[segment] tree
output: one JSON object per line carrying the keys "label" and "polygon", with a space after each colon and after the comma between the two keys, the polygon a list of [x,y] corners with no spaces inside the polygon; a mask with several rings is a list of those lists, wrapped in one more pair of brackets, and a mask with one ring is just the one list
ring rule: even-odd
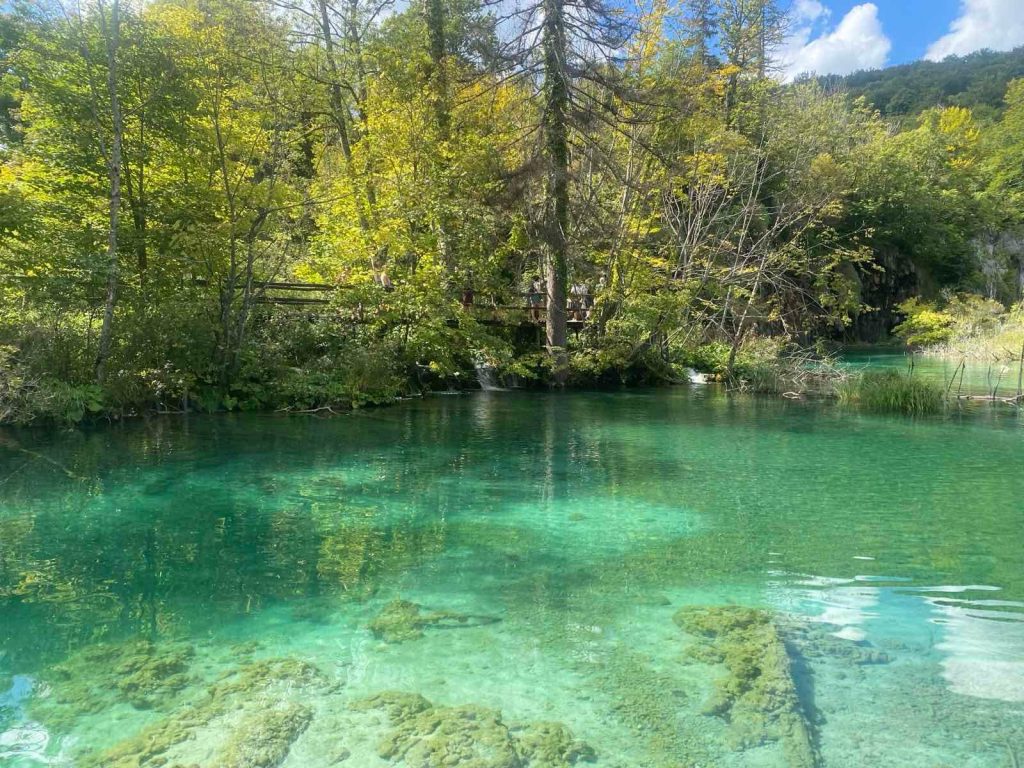
{"label": "tree", "polygon": [[570,244],[568,239],[571,223],[570,178],[572,133],[576,132],[583,140],[594,121],[606,119],[601,113],[604,105],[594,99],[598,95],[584,86],[588,82],[607,89],[616,80],[614,65],[634,29],[630,20],[599,0],[530,0],[516,8],[515,15],[521,20],[521,27],[512,42],[526,84],[532,84],[534,75],[539,75],[539,124],[542,140],[541,157],[543,170],[542,210],[538,230],[542,244],[547,285],[546,344],[552,360],[554,381],[564,383],[568,373],[566,349],[566,302]]}

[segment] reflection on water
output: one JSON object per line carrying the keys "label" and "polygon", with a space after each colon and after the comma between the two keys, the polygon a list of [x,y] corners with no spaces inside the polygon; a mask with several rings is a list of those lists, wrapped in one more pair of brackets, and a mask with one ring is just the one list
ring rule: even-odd
{"label": "reflection on water", "polygon": [[[1020,419],[1009,411],[927,420],[870,417],[812,403],[727,397],[710,388],[564,396],[497,393],[430,400],[328,420],[260,416],[159,420],[85,432],[8,432],[0,436],[0,764],[155,768],[159,765],[303,766],[559,766],[594,760],[596,766],[1011,766],[1024,757],[1024,517]],[[770,674],[743,661],[753,649],[785,660],[770,685],[792,686],[792,705],[760,697]],[[680,607],[716,606],[696,625]],[[768,625],[737,607],[765,608]],[[401,703],[380,693],[402,691]]]}

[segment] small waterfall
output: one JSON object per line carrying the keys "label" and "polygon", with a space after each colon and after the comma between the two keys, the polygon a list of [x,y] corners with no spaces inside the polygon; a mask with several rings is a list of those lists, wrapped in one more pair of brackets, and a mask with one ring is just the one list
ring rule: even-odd
{"label": "small waterfall", "polygon": [[692,368],[686,368],[685,371],[688,381],[692,384],[705,384],[708,382],[708,378],[707,374],[699,372]]}
{"label": "small waterfall", "polygon": [[483,391],[500,391],[504,389],[500,384],[497,377],[496,369],[483,358],[478,356],[474,361],[474,366],[478,383]]}

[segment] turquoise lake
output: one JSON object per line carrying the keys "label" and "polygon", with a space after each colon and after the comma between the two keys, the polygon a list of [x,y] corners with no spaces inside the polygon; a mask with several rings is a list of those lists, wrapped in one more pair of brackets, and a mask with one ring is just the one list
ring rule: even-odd
{"label": "turquoise lake", "polygon": [[1011,407],[976,406],[925,419],[873,416],[825,402],[734,396],[710,386],[601,393],[492,392],[428,398],[332,418],[233,415],[158,418],[93,429],[0,431],[0,765],[124,768],[562,768],[712,768],[1018,768],[1024,761],[1024,416]]}

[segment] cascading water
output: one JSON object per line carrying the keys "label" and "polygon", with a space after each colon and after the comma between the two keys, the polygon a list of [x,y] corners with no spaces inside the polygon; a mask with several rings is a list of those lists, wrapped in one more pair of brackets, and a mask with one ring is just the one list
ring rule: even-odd
{"label": "cascading water", "polygon": [[478,383],[483,391],[500,391],[503,389],[498,380],[495,367],[491,365],[481,356],[477,356],[474,361],[474,366]]}

